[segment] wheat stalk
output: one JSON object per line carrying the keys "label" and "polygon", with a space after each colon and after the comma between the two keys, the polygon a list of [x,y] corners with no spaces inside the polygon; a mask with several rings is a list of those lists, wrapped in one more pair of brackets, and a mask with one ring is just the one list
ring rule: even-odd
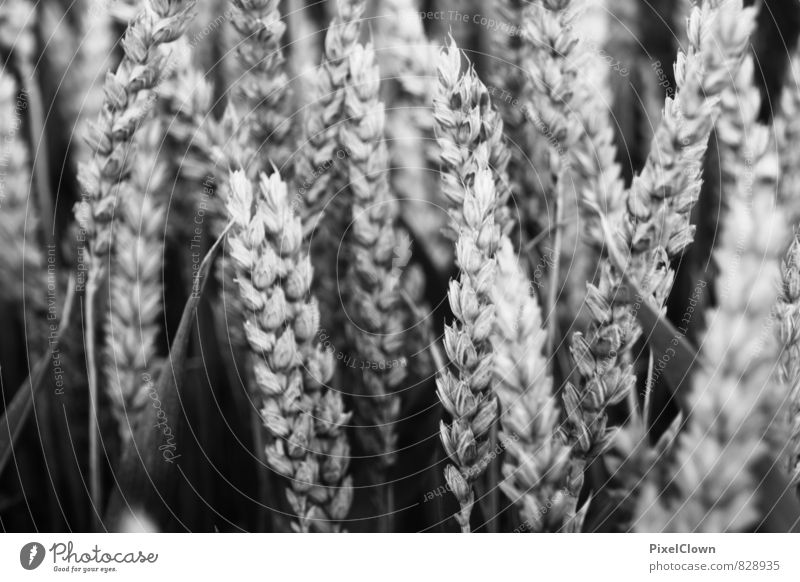
{"label": "wheat stalk", "polygon": [[237,279],[246,314],[245,330],[250,347],[255,379],[262,401],[261,415],[268,434],[266,458],[270,467],[289,480],[286,495],[297,520],[291,526],[297,531],[338,531],[340,522],[346,517],[352,496],[351,479],[348,474],[349,449],[343,429],[350,416],[344,411],[340,395],[326,386],[333,373],[333,354],[322,349],[317,342],[319,311],[315,300],[309,296],[313,269],[303,249],[301,220],[294,214],[285,184],[277,172],[268,177],[262,174],[257,193],[241,169],[229,176],[230,194],[227,201],[228,212],[235,226],[230,236],[231,256],[236,265]]}

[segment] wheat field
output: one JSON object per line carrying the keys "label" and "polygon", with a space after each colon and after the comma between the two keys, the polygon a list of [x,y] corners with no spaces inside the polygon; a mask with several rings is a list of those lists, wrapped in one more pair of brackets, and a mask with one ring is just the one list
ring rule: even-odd
{"label": "wheat field", "polygon": [[780,0],[371,0],[0,0],[0,383],[0,531],[323,532],[800,532],[800,51],[800,3]]}

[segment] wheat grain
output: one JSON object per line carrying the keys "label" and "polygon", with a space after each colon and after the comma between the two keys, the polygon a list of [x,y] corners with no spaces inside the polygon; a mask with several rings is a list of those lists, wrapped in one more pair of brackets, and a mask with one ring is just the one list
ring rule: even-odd
{"label": "wheat grain", "polygon": [[303,252],[301,221],[293,213],[286,186],[276,172],[268,177],[262,174],[258,192],[254,194],[252,185],[241,170],[231,174],[227,207],[235,228],[230,235],[231,256],[236,264],[237,279],[246,314],[245,328],[251,351],[255,380],[262,399],[262,417],[269,436],[266,452],[268,465],[289,480],[286,495],[297,520],[291,527],[300,531],[336,531],[349,510],[352,488],[348,474],[349,450],[343,429],[350,416],[344,412],[340,394],[324,387],[333,374],[333,353],[321,349],[316,339],[320,319],[316,301],[309,296],[313,268]]}

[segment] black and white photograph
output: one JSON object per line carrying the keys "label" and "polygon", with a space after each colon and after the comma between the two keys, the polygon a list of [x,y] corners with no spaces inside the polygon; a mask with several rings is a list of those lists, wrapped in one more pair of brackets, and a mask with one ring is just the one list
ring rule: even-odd
{"label": "black and white photograph", "polygon": [[[7,581],[66,575],[121,580],[166,576],[170,551],[208,554],[208,575],[242,543],[242,575],[289,556],[332,581],[447,576],[450,560],[464,581],[558,573],[592,544],[608,544],[588,573],[602,580],[709,579],[797,580],[791,538],[759,536],[800,531],[800,0],[0,0],[0,577]],[[519,569],[529,550],[550,569]],[[460,537],[457,533],[562,535]],[[483,563],[507,560],[510,570],[494,571]],[[183,575],[203,572],[202,563],[185,563]]]}

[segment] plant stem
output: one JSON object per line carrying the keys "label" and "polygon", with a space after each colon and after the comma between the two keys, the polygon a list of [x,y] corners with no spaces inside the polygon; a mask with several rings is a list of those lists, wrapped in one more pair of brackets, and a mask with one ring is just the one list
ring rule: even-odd
{"label": "plant stem", "polygon": [[[499,463],[490,461],[490,462],[486,473],[487,477],[486,481],[487,491],[487,509],[485,519],[486,526],[489,533],[497,533],[497,522],[495,518],[497,517],[499,504],[498,495],[498,484],[500,479]],[[496,421],[490,429],[490,451],[495,452],[498,442],[498,426]]]}
{"label": "plant stem", "polygon": [[554,355],[556,350],[555,344],[557,324],[558,320],[557,313],[557,295],[559,287],[560,269],[560,259],[562,243],[562,230],[559,226],[563,220],[563,204],[564,192],[562,174],[557,180],[555,208],[556,212],[555,222],[556,226],[553,240],[552,261],[553,265],[552,267],[550,284],[548,296],[548,302],[547,317],[548,321],[547,330],[547,345],[546,352],[555,363]]}
{"label": "plant stem", "polygon": [[256,521],[256,531],[261,532],[265,532],[266,522],[266,514],[265,503],[267,487],[266,468],[266,461],[264,457],[264,453],[266,445],[264,437],[262,424],[259,413],[250,411],[250,420],[252,435],[257,461],[257,499],[258,505]]}
{"label": "plant stem", "polygon": [[[383,514],[379,520],[382,533],[394,533],[394,490],[391,482],[382,484],[383,492]],[[388,477],[384,472],[384,476],[386,476],[388,481]]]}
{"label": "plant stem", "polygon": [[21,75],[24,89],[27,94],[30,113],[29,118],[29,127],[31,151],[35,153],[34,157],[33,170],[38,198],[42,232],[45,244],[49,246],[53,244],[54,236],[53,230],[55,226],[54,221],[53,199],[49,181],[49,172],[48,149],[43,124],[43,106],[42,97],[32,69],[27,63],[20,63]]}
{"label": "plant stem", "polygon": [[652,349],[650,349],[649,352],[647,378],[646,376],[644,401],[642,408],[642,423],[645,433],[649,430],[649,421],[651,397],[653,389],[652,382],[653,382],[654,360]]}
{"label": "plant stem", "polygon": [[97,288],[104,274],[103,268],[98,257],[93,257],[87,281],[85,302],[86,311],[85,347],[87,366],[87,375],[89,394],[89,477],[90,495],[94,511],[94,521],[96,526],[100,525],[101,506],[99,444],[98,394],[99,394],[96,360],[95,313]]}

